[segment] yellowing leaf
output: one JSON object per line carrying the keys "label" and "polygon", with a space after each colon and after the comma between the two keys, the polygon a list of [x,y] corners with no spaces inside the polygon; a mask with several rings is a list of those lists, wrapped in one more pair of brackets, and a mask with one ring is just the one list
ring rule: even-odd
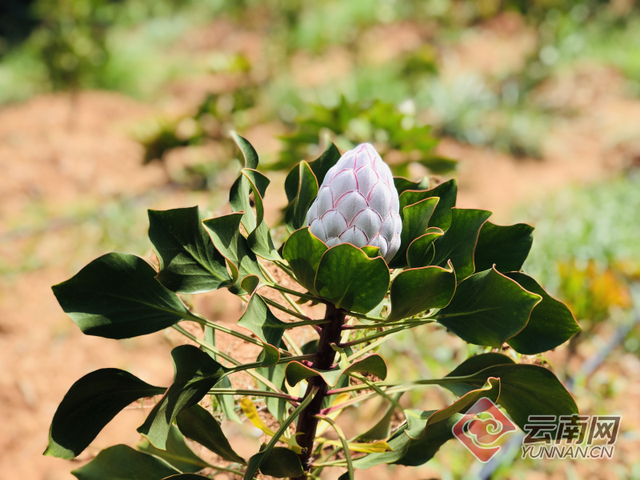
{"label": "yellowing leaf", "polygon": [[[342,393],[337,396],[332,403],[331,407],[338,405],[347,401],[351,396],[347,393]],[[316,435],[318,436],[325,432],[330,425],[324,421],[320,421],[317,428]],[[332,412],[326,415],[334,421],[340,413],[341,413],[343,409],[339,409]]]}
{"label": "yellowing leaf", "polygon": [[[376,442],[362,443],[349,443],[349,449],[354,452],[369,453],[382,453],[390,451],[394,451],[393,450],[386,441],[374,441]],[[337,440],[331,440],[324,438],[320,437],[315,439],[318,442],[324,444],[341,447],[342,443]]]}
{"label": "yellowing leaf", "polygon": [[254,426],[269,436],[274,436],[275,432],[268,427],[262,420],[259,415],[257,409],[251,399],[247,397],[240,400],[241,407],[244,413]]}

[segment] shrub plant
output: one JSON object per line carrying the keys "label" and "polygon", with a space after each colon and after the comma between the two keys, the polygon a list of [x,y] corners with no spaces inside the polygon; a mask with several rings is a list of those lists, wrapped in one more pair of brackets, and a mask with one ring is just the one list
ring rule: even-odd
{"label": "shrub plant", "polygon": [[[172,328],[185,335],[190,343],[173,348],[174,380],[168,387],[154,386],[128,372],[112,367],[91,372],[73,384],[54,414],[46,454],[70,460],[80,454],[115,415],[130,404],[152,396],[158,400],[138,430],[144,438],[136,449],[121,444],[103,450],[91,462],[72,472],[78,479],[198,479],[220,470],[251,479],[261,474],[277,477],[314,478],[327,466],[347,469],[341,478],[354,478],[354,471],[384,463],[417,466],[429,461],[443,444],[453,438],[452,427],[479,398],[487,397],[498,404],[521,429],[530,415],[577,415],[576,402],[549,369],[529,363],[516,363],[502,348],[530,356],[559,346],[580,329],[569,311],[520,269],[532,244],[532,227],[522,224],[501,227],[488,221],[490,211],[455,208],[457,188],[454,179],[434,186],[426,178],[416,182],[395,176],[368,144],[342,155],[333,144],[316,161],[299,163],[286,178],[285,188],[289,203],[284,213],[288,239],[277,248],[263,214],[268,180],[258,169],[258,154],[244,138],[233,135],[246,161],[229,193],[233,213],[203,220],[197,207],[149,212],[149,236],[159,262],[158,270],[137,256],[111,252],[88,264],[72,278],[52,287],[60,305],[85,334],[120,340]],[[443,378],[409,380],[387,378],[387,366],[376,347],[396,333],[427,324],[446,329],[469,343],[487,347],[486,353],[472,356]],[[200,293],[225,288],[247,302],[237,329],[213,322],[187,307],[179,295]],[[239,421],[239,409],[270,438],[248,459],[236,454],[226,437],[217,418]],[[374,427],[348,440],[335,419],[343,409],[382,397],[390,405]],[[439,411],[421,405],[405,410],[397,403],[401,393],[430,386],[444,387],[459,398]],[[254,362],[243,363],[216,345],[216,335],[231,335],[261,349]],[[187,446],[186,437],[219,455],[219,463],[209,464]],[[295,343],[295,329],[313,326],[318,337],[302,346]],[[267,426],[251,399],[261,399],[278,426],[275,431]],[[302,307],[308,303],[324,306],[324,318],[310,318]],[[249,374],[255,382],[253,388],[234,388],[233,377]],[[274,280],[276,268],[289,278],[288,287]],[[270,290],[283,294],[280,302],[264,294]],[[196,323],[198,334],[185,326],[185,322]],[[295,321],[278,319],[276,311]],[[405,421],[391,422],[399,413]],[[323,231],[324,242],[313,233]]]}

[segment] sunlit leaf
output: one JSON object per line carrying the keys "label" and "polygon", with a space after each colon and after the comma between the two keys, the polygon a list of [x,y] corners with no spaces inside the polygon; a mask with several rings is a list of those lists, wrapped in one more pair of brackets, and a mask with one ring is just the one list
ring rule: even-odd
{"label": "sunlit leaf", "polygon": [[191,315],[175,293],[168,290],[155,279],[156,271],[146,262],[137,256],[119,253],[108,253],[91,262],[72,278],[52,287],[54,294],[64,310],[85,334],[117,339],[139,336],[162,330]]}
{"label": "sunlit leaf", "polygon": [[173,349],[171,353],[173,359],[175,371],[173,383],[162,398],[151,411],[143,425],[138,428],[138,432],[147,437],[154,446],[161,449],[165,449],[170,426],[182,410],[198,403],[219,380],[227,370],[214,360],[206,353],[191,345],[183,345]]}

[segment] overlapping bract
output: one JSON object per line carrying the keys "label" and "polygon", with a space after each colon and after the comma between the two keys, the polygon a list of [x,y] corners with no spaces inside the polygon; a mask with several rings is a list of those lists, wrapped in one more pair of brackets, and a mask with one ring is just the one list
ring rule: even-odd
{"label": "overlapping bract", "polygon": [[307,213],[306,222],[312,233],[330,247],[342,243],[349,243],[360,248],[368,245],[378,247],[385,260],[390,261],[399,249],[402,223],[399,211],[398,193],[394,185],[392,173],[371,144],[362,144],[345,153],[336,164],[328,171],[320,188],[317,197]]}

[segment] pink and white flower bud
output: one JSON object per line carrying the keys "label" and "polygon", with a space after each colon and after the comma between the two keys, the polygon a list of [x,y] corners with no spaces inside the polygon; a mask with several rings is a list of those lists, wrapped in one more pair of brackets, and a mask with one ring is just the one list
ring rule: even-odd
{"label": "pink and white flower bud", "polygon": [[402,223],[399,213],[399,202],[391,171],[371,144],[366,143],[346,152],[327,173],[319,190],[318,195],[307,213],[306,222],[312,233],[330,247],[342,243],[349,243],[358,247],[371,246],[379,247],[380,253],[387,262],[391,260],[400,247],[400,238]]}

